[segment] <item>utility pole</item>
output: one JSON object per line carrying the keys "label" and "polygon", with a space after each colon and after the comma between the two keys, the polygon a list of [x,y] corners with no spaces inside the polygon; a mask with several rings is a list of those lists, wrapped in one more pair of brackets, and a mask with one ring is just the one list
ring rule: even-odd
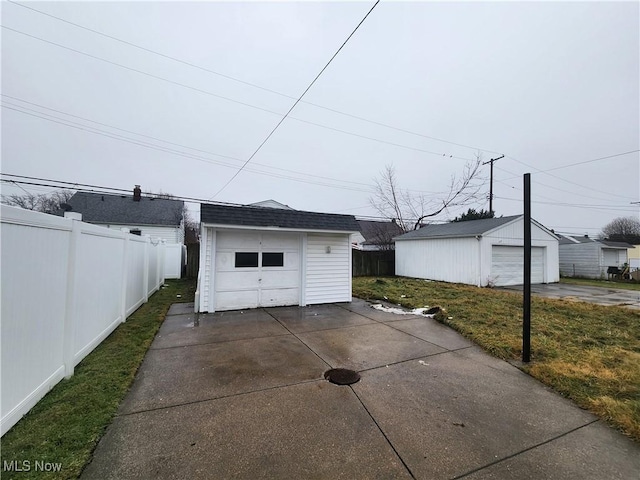
{"label": "utility pole", "polygon": [[490,182],[489,207],[489,211],[493,213],[493,166],[494,162],[505,157],[502,154],[501,156],[493,159],[491,159],[487,162],[483,162],[482,166],[483,165],[490,164]]}

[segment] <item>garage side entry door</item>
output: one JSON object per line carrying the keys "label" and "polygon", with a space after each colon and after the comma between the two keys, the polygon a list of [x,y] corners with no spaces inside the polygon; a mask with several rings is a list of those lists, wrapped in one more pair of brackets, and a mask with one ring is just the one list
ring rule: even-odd
{"label": "garage side entry door", "polygon": [[[496,286],[521,285],[524,281],[523,273],[524,269],[524,248],[516,246],[504,246],[492,245],[492,259],[491,274]],[[544,283],[544,247],[532,247],[531,272],[531,280],[532,284]]]}
{"label": "garage side entry door", "polygon": [[216,246],[214,284],[215,311],[299,304],[300,288],[300,234],[245,231],[218,231],[216,235]]}

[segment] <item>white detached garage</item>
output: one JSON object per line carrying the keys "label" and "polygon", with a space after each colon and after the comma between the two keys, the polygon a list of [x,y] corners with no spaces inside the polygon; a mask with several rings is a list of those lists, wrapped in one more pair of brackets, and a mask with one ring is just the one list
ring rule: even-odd
{"label": "white detached garage", "polygon": [[351,301],[351,259],[350,236],[358,231],[358,226],[353,216],[300,211],[286,208],[275,208],[256,206],[203,205],[201,211],[200,269],[196,299],[196,311],[205,312],[289,305],[302,305]]}
{"label": "white detached garage", "polygon": [[[481,286],[491,285],[502,286],[523,284],[524,278],[523,266],[524,258],[524,217],[516,216],[459,222],[437,225],[429,225],[395,238],[396,271],[397,275]],[[558,239],[554,234],[533,219],[531,228],[532,242],[532,284],[559,282]]]}

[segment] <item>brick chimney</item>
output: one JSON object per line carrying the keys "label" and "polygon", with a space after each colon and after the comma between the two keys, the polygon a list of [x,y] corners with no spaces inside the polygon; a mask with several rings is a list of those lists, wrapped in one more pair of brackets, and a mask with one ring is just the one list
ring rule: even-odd
{"label": "brick chimney", "polygon": [[135,185],[135,187],[133,191],[133,201],[139,202],[141,199],[141,190],[140,185]]}

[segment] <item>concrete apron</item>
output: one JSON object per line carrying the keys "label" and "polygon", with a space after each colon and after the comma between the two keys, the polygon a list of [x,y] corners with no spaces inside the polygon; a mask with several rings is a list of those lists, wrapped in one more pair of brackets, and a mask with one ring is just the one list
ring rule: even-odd
{"label": "concrete apron", "polygon": [[[160,478],[164,479],[273,478],[305,479],[480,478],[636,479],[640,466],[640,447],[511,365],[486,354],[453,331],[429,318],[380,312],[358,299],[349,304],[272,308],[194,316],[188,304],[174,304],[153,343],[118,414],[100,442],[82,479]],[[336,386],[323,379],[324,371],[340,366],[360,371],[361,381],[351,386]]]}

